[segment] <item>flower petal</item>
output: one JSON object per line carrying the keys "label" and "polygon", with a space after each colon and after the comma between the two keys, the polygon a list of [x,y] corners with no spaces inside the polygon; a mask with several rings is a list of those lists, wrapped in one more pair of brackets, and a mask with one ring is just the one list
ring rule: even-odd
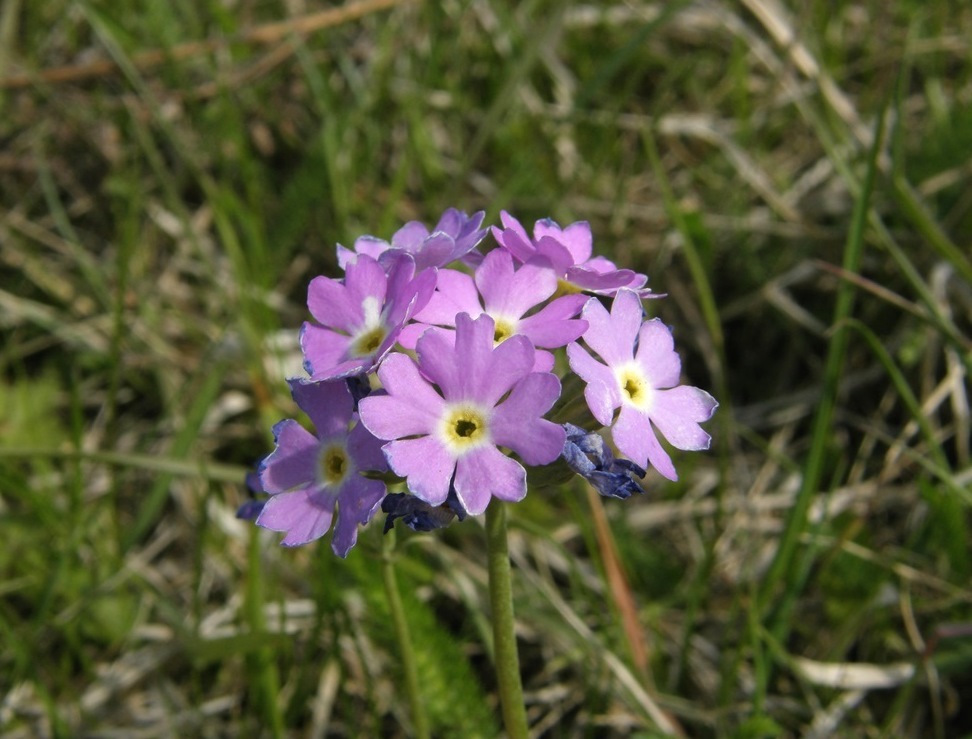
{"label": "flower petal", "polygon": [[415,344],[421,373],[440,388],[441,394],[448,400],[461,399],[464,386],[463,373],[456,365],[455,356],[455,336],[453,332],[433,327],[425,331]]}
{"label": "flower petal", "polygon": [[537,254],[536,248],[519,221],[504,210],[500,215],[503,229],[493,226],[491,230],[495,240],[512,254],[517,261],[525,262]]}
{"label": "flower petal", "polygon": [[586,382],[585,395],[588,405],[595,418],[604,426],[612,424],[614,411],[621,403],[621,397],[614,374],[610,369],[594,359],[577,343],[572,343],[567,346],[567,354],[570,368]]}
{"label": "flower petal", "polygon": [[493,446],[484,446],[469,452],[458,459],[456,464],[455,489],[461,504],[470,515],[478,515],[484,512],[492,495],[506,501],[516,502],[523,499],[527,493],[526,474],[525,469],[514,460],[506,456]]}
{"label": "flower petal", "polygon": [[[488,336],[489,352],[480,360],[469,397],[490,407],[494,406],[511,388],[515,383],[532,371],[535,361],[535,348],[526,336],[513,335],[492,349],[494,324],[490,316],[484,315],[479,318],[478,322],[486,321],[484,334]],[[457,324],[457,338],[456,353],[457,359],[468,356],[459,344],[460,335]],[[465,315],[461,314],[460,319]]]}
{"label": "flower petal", "polygon": [[441,266],[451,261],[451,256],[455,246],[454,239],[446,233],[440,232],[435,232],[425,239],[418,250],[414,254],[418,268],[423,269]]}
{"label": "flower petal", "polygon": [[305,369],[315,379],[324,379],[328,372],[342,361],[347,354],[351,341],[350,337],[327,328],[323,328],[305,321],[300,331],[299,342],[304,358]]}
{"label": "flower petal", "polygon": [[415,314],[415,319],[424,323],[445,326],[455,326],[455,315],[465,311],[474,317],[482,313],[479,296],[472,277],[456,270],[444,269],[438,272],[438,279],[435,291],[426,306]]}
{"label": "flower petal", "polygon": [[670,329],[657,317],[645,322],[640,328],[638,348],[636,359],[652,386],[656,388],[670,388],[678,385],[681,369],[681,361],[674,349],[674,340]]}
{"label": "flower petal", "polygon": [[568,295],[554,300],[537,313],[522,319],[518,327],[518,332],[527,336],[538,347],[553,348],[563,346],[581,337],[587,331],[588,323],[584,320],[574,318],[588,299],[585,295]]}
{"label": "flower petal", "polygon": [[612,437],[617,448],[627,457],[641,467],[646,467],[649,462],[661,475],[675,482],[678,477],[671,459],[658,440],[647,415],[630,406],[624,405],[621,410],[618,419],[612,428]]}
{"label": "flower petal", "polygon": [[642,322],[642,309],[640,299],[630,290],[620,290],[614,299],[610,316],[597,298],[590,298],[582,312],[582,318],[589,322],[589,326],[584,335],[584,341],[608,366],[615,367],[630,361],[633,357],[635,340]]}
{"label": "flower petal", "polygon": [[592,252],[592,233],[588,221],[581,221],[573,223],[563,229],[555,222],[550,219],[544,219],[536,222],[534,229],[534,238],[538,241],[545,237],[553,239],[563,245],[570,253],[572,257],[572,263],[580,265],[590,259]]}
{"label": "flower petal", "polygon": [[541,257],[549,261],[555,273],[560,277],[564,276],[573,264],[573,256],[570,252],[567,247],[555,239],[548,237],[544,237],[535,241],[536,254]]}
{"label": "flower petal", "polygon": [[548,373],[531,373],[514,386],[509,396],[495,409],[490,422],[490,432],[496,444],[510,448],[522,457],[527,464],[534,465],[548,464],[556,459],[563,450],[565,435],[564,427],[541,418],[549,410],[560,396],[560,382],[555,375]]}
{"label": "flower petal", "polygon": [[340,491],[337,510],[337,519],[331,544],[333,552],[344,559],[356,542],[358,526],[368,523],[379,509],[387,489],[383,482],[356,476],[346,482]]}
{"label": "flower petal", "polygon": [[363,320],[361,302],[353,300],[346,287],[341,281],[323,276],[316,276],[309,282],[307,303],[309,311],[318,322],[325,326],[338,329],[348,334],[353,333]]}
{"label": "flower petal", "polygon": [[414,351],[418,340],[427,329],[431,327],[430,324],[419,322],[413,322],[405,325],[397,336],[397,341],[400,346],[407,350]]}
{"label": "flower petal", "polygon": [[698,388],[687,386],[681,386],[667,390],[657,390],[650,416],[653,423],[669,443],[678,449],[692,451],[708,449],[712,438],[697,424],[710,419],[718,405],[714,398],[706,392]]}
{"label": "flower petal", "polygon": [[317,487],[308,487],[297,491],[272,496],[266,503],[256,521],[257,525],[274,531],[287,532],[287,536],[280,543],[285,546],[298,546],[319,538],[329,530],[332,520],[335,500],[333,496],[325,494]]}
{"label": "flower petal", "polygon": [[353,399],[344,380],[324,383],[310,382],[295,378],[288,381],[292,396],[299,407],[308,415],[315,427],[318,438],[325,438],[340,433],[345,433],[353,411]]}
{"label": "flower petal", "polygon": [[427,434],[432,431],[441,413],[443,400],[420,374],[413,360],[406,355],[394,353],[388,356],[379,368],[378,375],[388,394],[384,395],[373,394],[359,401],[359,413],[362,422],[369,431],[380,439],[391,440],[419,434]]}
{"label": "flower petal", "polygon": [[440,505],[446,501],[456,461],[436,438],[428,436],[415,439],[408,439],[390,442],[383,447],[386,458],[392,470],[398,475],[406,478],[408,489],[414,494],[431,505]]}
{"label": "flower petal", "polygon": [[553,354],[544,350],[536,349],[534,353],[534,363],[532,368],[532,372],[552,372],[555,365],[555,358]]}
{"label": "flower petal", "polygon": [[435,328],[427,330],[417,342],[420,369],[425,376],[439,386],[445,399],[449,401],[472,400],[491,407],[521,378],[531,371],[534,363],[534,347],[525,336],[512,336],[494,348],[494,321],[485,313],[474,320],[467,313],[460,313],[456,318],[456,330],[454,334]]}
{"label": "flower petal", "polygon": [[584,290],[612,295],[620,288],[640,287],[647,279],[628,269],[617,269],[604,272],[585,266],[573,266],[567,269],[565,277],[571,283]]}
{"label": "flower petal", "polygon": [[362,254],[357,256],[355,260],[347,265],[344,283],[347,289],[347,301],[355,306],[361,306],[367,298],[372,298],[379,307],[384,304],[387,290],[388,278],[385,271],[378,261],[366,255]]}
{"label": "flower petal", "polygon": [[518,319],[530,309],[546,300],[557,290],[557,277],[547,262],[542,260],[528,262],[515,271],[512,255],[504,250],[498,249],[488,253],[475,273],[475,283],[483,297],[484,306],[491,315],[499,315]]}
{"label": "flower petal", "polygon": [[363,423],[357,423],[348,434],[347,445],[348,453],[352,460],[354,468],[358,471],[384,471],[388,469],[387,461],[382,451],[383,441],[374,436]]}
{"label": "flower petal", "polygon": [[274,451],[261,462],[258,473],[262,490],[272,494],[279,493],[313,482],[316,478],[316,470],[319,442],[317,438],[292,419],[286,419],[276,424],[272,430],[276,445]]}

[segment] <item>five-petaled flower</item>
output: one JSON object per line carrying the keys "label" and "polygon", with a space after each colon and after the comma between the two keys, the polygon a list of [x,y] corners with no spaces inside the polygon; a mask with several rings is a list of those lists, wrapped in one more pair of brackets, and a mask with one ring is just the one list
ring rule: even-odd
{"label": "five-petaled flower", "polygon": [[273,430],[277,448],[260,464],[259,476],[261,487],[270,495],[255,522],[264,528],[288,533],[281,543],[288,546],[297,546],[319,538],[329,530],[337,507],[337,521],[332,541],[332,551],[344,558],[356,541],[358,525],[366,524],[380,507],[386,488],[383,482],[362,476],[362,472],[388,470],[379,442],[361,423],[356,423],[351,393],[344,382],[314,383],[292,380],[290,384],[294,399],[315,425],[316,436],[291,419],[280,421]]}
{"label": "five-petaled flower", "polygon": [[355,242],[353,251],[338,245],[338,263],[343,268],[359,254],[365,254],[385,264],[398,254],[408,254],[413,258],[418,270],[444,266],[454,261],[478,262],[480,256],[474,249],[487,233],[487,229],[480,229],[485,214],[482,210],[470,216],[451,207],[445,211],[436,225],[431,231],[419,221],[412,221],[406,224],[394,234],[389,242],[373,236],[361,236]]}
{"label": "five-petaled flower", "polygon": [[585,322],[576,318],[587,298],[578,294],[558,297],[529,315],[525,315],[549,299],[557,291],[557,279],[545,259],[532,260],[515,269],[513,257],[506,250],[496,249],[488,253],[476,270],[474,277],[455,270],[439,270],[436,290],[426,306],[414,316],[416,322],[405,328],[399,340],[404,347],[413,348],[416,340],[426,328],[426,324],[453,327],[459,314],[465,313],[474,318],[486,312],[494,321],[494,341],[499,343],[516,334],[524,334],[537,347],[534,370],[551,371],[554,366],[554,355],[538,347],[553,348],[564,346],[582,335],[587,326]]}
{"label": "five-petaled flower", "polygon": [[[582,339],[605,363],[597,361],[575,341],[566,348],[570,366],[587,384],[585,394],[589,408],[598,422],[611,428],[612,437],[618,449],[639,466],[644,467],[649,463],[669,480],[678,480],[674,465],[655,435],[656,428],[675,448],[686,450],[708,449],[710,437],[698,424],[711,418],[718,404],[708,393],[698,388],[679,385],[681,362],[674,350],[671,330],[657,318],[643,322],[642,304],[634,292],[622,288],[615,297],[610,315],[596,298],[589,299],[581,315],[590,324]],[[613,412],[620,406],[621,411],[615,421]]]}
{"label": "five-petaled flower", "polygon": [[391,469],[405,479],[411,492],[434,507],[445,503],[452,487],[464,511],[475,516],[483,512],[492,497],[508,501],[520,501],[527,493],[526,472],[521,463],[503,453],[499,447],[508,447],[529,465],[547,464],[559,457],[566,437],[563,427],[542,418],[560,396],[560,382],[553,373],[533,372],[534,347],[525,336],[513,336],[498,345],[494,343],[495,323],[487,314],[474,319],[463,312],[457,316],[455,334],[431,327],[417,342],[418,364],[405,354],[392,353],[379,366],[378,377],[387,395],[373,394],[359,402],[362,422],[375,436],[390,441],[383,448]]}
{"label": "five-petaled flower", "polygon": [[526,262],[536,257],[546,258],[561,283],[562,292],[590,292],[612,296],[621,288],[628,288],[636,291],[640,297],[651,297],[651,289],[644,287],[648,277],[628,269],[619,269],[614,263],[602,256],[592,256],[593,242],[590,226],[586,221],[575,222],[563,229],[551,219],[536,221],[532,240],[527,234],[520,222],[505,211],[501,211],[501,221],[504,228],[492,227],[493,237],[520,262]]}
{"label": "five-petaled flower", "polygon": [[370,372],[395,343],[406,321],[427,303],[435,287],[435,270],[416,271],[412,256],[399,254],[392,259],[387,272],[380,263],[368,255],[360,255],[347,263],[344,281],[318,276],[311,281],[308,291],[308,309],[320,325],[305,322],[300,333],[300,343],[304,356],[305,368],[313,381],[331,380]]}

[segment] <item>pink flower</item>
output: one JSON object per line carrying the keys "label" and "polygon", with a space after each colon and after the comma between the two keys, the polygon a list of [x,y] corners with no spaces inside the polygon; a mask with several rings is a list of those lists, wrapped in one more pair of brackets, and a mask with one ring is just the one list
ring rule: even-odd
{"label": "pink flower", "polygon": [[357,526],[367,523],[379,508],[386,491],[384,482],[361,476],[361,471],[386,471],[387,464],[381,452],[381,444],[361,423],[355,423],[352,398],[345,382],[313,383],[290,380],[290,386],[298,406],[308,414],[316,428],[316,435],[310,433],[294,420],[288,419],[274,425],[275,449],[260,465],[259,478],[262,489],[270,495],[256,519],[257,525],[287,534],[281,543],[286,546],[297,546],[319,538],[329,530],[337,508],[337,521],[331,547],[338,556],[345,557],[357,539]]}
{"label": "pink flower", "polygon": [[320,325],[306,322],[299,333],[305,368],[313,381],[331,380],[370,372],[395,343],[402,328],[412,315],[426,304],[434,289],[436,278],[435,269],[416,273],[414,262],[409,255],[398,255],[390,263],[388,272],[374,259],[366,255],[359,255],[347,263],[345,279],[341,280],[320,276],[313,278],[308,289],[308,309]]}
{"label": "pink flower", "polygon": [[359,237],[355,242],[353,252],[338,244],[338,264],[343,268],[359,254],[366,254],[384,264],[398,254],[408,254],[414,259],[418,270],[444,266],[458,259],[477,261],[480,255],[472,250],[486,236],[487,230],[479,228],[486,212],[480,211],[469,216],[453,207],[445,211],[436,225],[431,231],[419,221],[410,221],[392,235],[391,242],[369,235]]}
{"label": "pink flower", "polygon": [[[611,428],[612,437],[617,448],[632,461],[644,468],[649,463],[668,479],[677,480],[677,474],[671,459],[658,440],[656,430],[674,447],[683,450],[700,450],[709,448],[710,436],[698,425],[710,418],[719,404],[702,389],[678,384],[681,366],[680,359],[674,350],[671,331],[658,319],[644,321],[640,299],[632,290],[620,289],[615,297],[610,315],[595,297],[590,299],[580,315],[590,323],[583,342],[605,363],[598,362],[576,342],[566,347],[570,366],[586,382],[585,395],[589,407],[597,421]],[[619,406],[621,411],[615,421],[614,412]]]}
{"label": "pink flower", "polygon": [[634,290],[641,297],[651,297],[651,290],[644,287],[648,277],[628,269],[618,269],[614,263],[601,256],[592,257],[592,236],[589,223],[585,221],[576,222],[563,229],[550,218],[535,222],[533,239],[529,237],[521,223],[505,211],[501,211],[502,229],[492,226],[493,237],[520,262],[526,262],[535,257],[542,257],[549,261],[556,275],[568,288],[612,296],[622,287]]}
{"label": "pink flower", "polygon": [[522,500],[527,490],[525,468],[497,447],[506,447],[514,451],[529,466],[552,463],[562,452],[566,431],[543,417],[560,395],[560,382],[554,374],[533,372],[534,347],[525,336],[513,336],[496,346],[494,342],[495,322],[486,314],[474,320],[465,312],[456,317],[456,333],[434,328],[427,330],[417,342],[418,364],[405,354],[389,354],[377,371],[387,395],[373,394],[359,402],[362,422],[376,437],[390,441],[382,448],[393,472],[405,478],[411,492],[434,507],[445,503],[452,488],[465,512],[475,515],[484,512],[492,496],[509,501]]}
{"label": "pink flower", "polygon": [[[586,323],[575,318],[586,301],[583,295],[569,295],[558,298],[538,310],[533,310],[553,295],[557,288],[557,279],[546,260],[534,260],[514,269],[514,260],[507,250],[495,249],[488,253],[476,270],[475,277],[453,270],[440,270],[436,290],[426,307],[414,315],[415,322],[404,329],[398,341],[406,348],[413,348],[418,337],[429,327],[425,324],[454,327],[457,314],[465,312],[473,319],[486,312],[493,319],[495,328],[494,340],[498,343],[516,334],[526,335],[536,347],[554,348],[564,346],[580,337],[586,328]],[[537,349],[534,370],[549,371],[554,368],[553,354]]]}

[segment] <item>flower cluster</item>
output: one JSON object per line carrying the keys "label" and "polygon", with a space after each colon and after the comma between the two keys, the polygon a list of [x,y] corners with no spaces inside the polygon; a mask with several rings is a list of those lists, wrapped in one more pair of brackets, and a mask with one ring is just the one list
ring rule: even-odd
{"label": "flower cluster", "polygon": [[[482,228],[484,212],[470,216],[450,208],[431,231],[418,221],[407,224],[386,241],[367,235],[356,240],[353,249],[337,247],[342,278],[314,277],[308,288],[308,309],[314,321],[305,323],[299,336],[308,378],[290,380],[293,398],[314,424],[315,435],[290,418],[274,426],[275,450],[262,461],[251,486],[269,497],[243,505],[239,515],[285,535],[283,545],[301,545],[325,535],[336,517],[331,548],[343,558],[355,543],[358,529],[382,509],[386,514],[386,532],[398,518],[414,530],[427,531],[484,511],[492,498],[518,502],[528,493],[527,469],[558,464],[583,477],[603,495],[624,499],[638,491],[649,467],[676,481],[675,467],[659,436],[679,450],[706,450],[711,438],[699,425],[711,417],[718,403],[704,390],[679,384],[681,367],[670,329],[657,318],[645,319],[642,300],[651,296],[646,277],[592,254],[592,234],[586,221],[562,228],[549,219],[536,222],[531,237],[515,218],[503,211],[500,227]],[[572,398],[564,397],[558,366],[582,379],[588,415],[567,419]],[[478,248],[490,232],[496,245],[484,255]],[[555,351],[567,355],[558,364]]]}

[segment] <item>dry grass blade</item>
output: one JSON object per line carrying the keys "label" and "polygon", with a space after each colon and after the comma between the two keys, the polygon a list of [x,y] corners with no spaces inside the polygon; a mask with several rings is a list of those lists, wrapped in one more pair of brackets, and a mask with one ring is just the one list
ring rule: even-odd
{"label": "dry grass blade", "polygon": [[643,679],[650,680],[648,645],[642,628],[638,621],[637,608],[628,579],[623,569],[601,499],[590,485],[586,486],[587,498],[591,509],[604,566],[612,597],[620,613],[632,655],[634,666]]}
{"label": "dry grass blade", "polygon": [[[186,59],[227,47],[234,43],[271,44],[285,39],[290,36],[305,36],[330,27],[337,26],[414,0],[359,0],[344,6],[325,10],[280,22],[266,24],[244,31],[234,38],[209,39],[179,44],[169,49],[157,49],[141,51],[133,55],[132,62],[136,68],[144,70],[169,62]],[[11,75],[0,79],[0,89],[17,89],[39,83],[54,84],[80,81],[99,77],[120,71],[115,60],[101,59],[82,64],[57,67],[34,73]]]}
{"label": "dry grass blade", "polygon": [[826,663],[798,657],[793,659],[793,666],[804,678],[813,684],[844,690],[870,690],[891,688],[903,684],[915,675],[915,666],[911,663],[899,663],[887,665],[862,664],[858,663]]}

